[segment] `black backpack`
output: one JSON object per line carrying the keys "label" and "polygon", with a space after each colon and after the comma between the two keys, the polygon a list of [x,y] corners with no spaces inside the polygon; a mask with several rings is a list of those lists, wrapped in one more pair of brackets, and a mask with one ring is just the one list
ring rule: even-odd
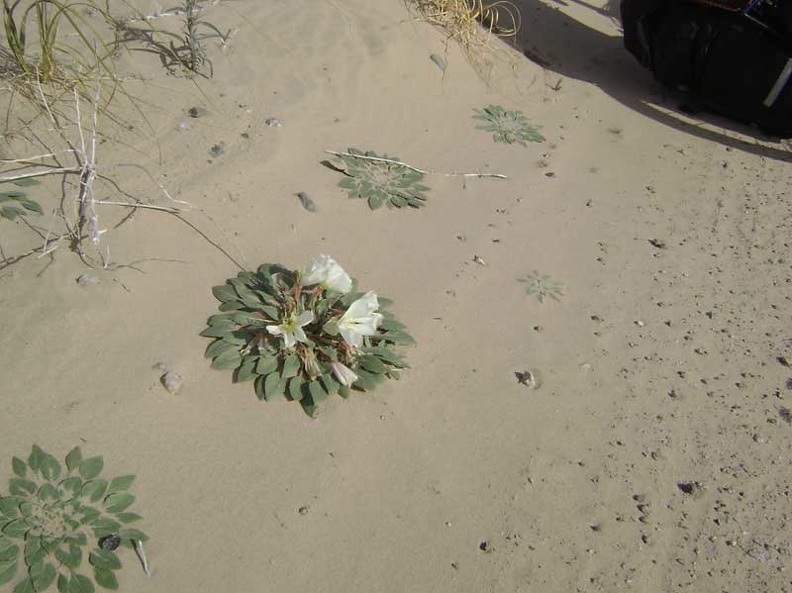
{"label": "black backpack", "polygon": [[625,46],[642,64],[650,69],[657,80],[689,92],[693,105],[758,126],[767,133],[784,137],[792,136],[792,0],[622,0],[621,7]]}

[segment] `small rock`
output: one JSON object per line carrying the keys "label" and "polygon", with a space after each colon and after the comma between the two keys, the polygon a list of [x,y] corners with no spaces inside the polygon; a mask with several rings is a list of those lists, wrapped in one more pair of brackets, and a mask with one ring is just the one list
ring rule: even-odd
{"label": "small rock", "polygon": [[492,548],[489,542],[487,541],[481,541],[479,545],[479,549],[484,552],[491,552]]}
{"label": "small rock", "polygon": [[225,153],[225,142],[221,142],[216,144],[211,147],[209,151],[212,156],[217,157]]}
{"label": "small rock", "polygon": [[173,394],[177,394],[183,386],[184,378],[178,373],[171,371],[167,371],[160,377],[160,381],[169,393]]}
{"label": "small rock", "polygon": [[486,266],[487,264],[484,259],[477,255],[474,255],[473,260],[476,263],[483,266]]}
{"label": "small rock", "polygon": [[306,515],[309,511],[309,507],[307,506],[302,506],[298,509],[298,513],[301,515]]}
{"label": "small rock", "polygon": [[696,482],[678,482],[677,485],[680,490],[684,493],[690,495],[695,493],[701,486]]}
{"label": "small rock", "polygon": [[197,106],[193,106],[188,109],[187,113],[188,113],[189,117],[194,118],[199,118],[204,116],[207,114],[207,110],[201,107]]}
{"label": "small rock", "polygon": [[283,127],[284,123],[282,120],[275,118],[269,118],[265,120],[265,125],[269,126],[270,127]]}
{"label": "small rock", "polygon": [[430,54],[430,60],[443,72],[445,72],[447,66],[445,61],[443,57],[437,54]]}
{"label": "small rock", "polygon": [[755,433],[752,438],[757,443],[762,444],[766,444],[770,442],[770,438],[768,436],[761,433]]}
{"label": "small rock", "polygon": [[122,541],[118,534],[111,534],[103,537],[99,540],[99,546],[102,550],[111,551],[116,550],[120,545]]}
{"label": "small rock", "polygon": [[300,192],[296,194],[303,208],[307,211],[313,213],[317,211],[317,208],[314,202],[306,192]]}
{"label": "small rock", "polygon": [[667,244],[663,241],[658,239],[652,238],[654,239],[649,239],[648,242],[653,246],[658,249],[665,249]]}
{"label": "small rock", "polygon": [[97,277],[91,274],[87,273],[82,273],[76,280],[77,284],[81,286],[85,286],[98,284],[100,281]]}
{"label": "small rock", "polygon": [[536,371],[527,369],[521,372],[514,372],[516,379],[517,377],[518,384],[524,385],[529,388],[533,390],[538,389],[541,385],[541,381]]}

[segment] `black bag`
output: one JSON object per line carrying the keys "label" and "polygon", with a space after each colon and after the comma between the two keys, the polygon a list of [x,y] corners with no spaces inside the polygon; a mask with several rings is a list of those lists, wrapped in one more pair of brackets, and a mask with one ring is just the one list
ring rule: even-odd
{"label": "black bag", "polygon": [[622,0],[621,7],[625,46],[642,64],[650,69],[657,80],[688,91],[694,104],[702,108],[757,125],[767,133],[782,136],[792,136],[792,0]]}

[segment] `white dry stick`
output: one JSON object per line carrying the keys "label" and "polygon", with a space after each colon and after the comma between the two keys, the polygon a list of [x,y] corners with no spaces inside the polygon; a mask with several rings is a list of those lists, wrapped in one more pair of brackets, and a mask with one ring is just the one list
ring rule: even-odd
{"label": "white dry stick", "polygon": [[507,179],[507,175],[492,173],[440,173],[433,171],[420,169],[403,162],[392,159],[350,153],[346,152],[342,153],[329,150],[325,150],[326,153],[338,156],[344,156],[366,160],[402,166],[422,174],[441,174],[447,177],[463,177],[492,178]]}
{"label": "white dry stick", "polygon": [[138,540],[133,540],[133,545],[136,553],[141,563],[143,569],[146,575],[150,577],[151,574],[148,562],[144,550],[142,541]]}
{"label": "white dry stick", "polygon": [[0,177],[0,182],[10,182],[19,180],[32,178],[61,173],[78,173],[82,171],[82,168],[72,167],[60,167],[46,170],[6,177]]}

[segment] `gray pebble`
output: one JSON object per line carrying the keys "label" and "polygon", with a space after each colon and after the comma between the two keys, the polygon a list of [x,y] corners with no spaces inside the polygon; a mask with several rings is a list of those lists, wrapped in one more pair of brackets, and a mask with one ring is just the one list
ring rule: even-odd
{"label": "gray pebble", "polygon": [[317,208],[315,204],[308,194],[304,192],[300,192],[296,194],[299,199],[302,206],[305,210],[312,213],[317,211]]}

